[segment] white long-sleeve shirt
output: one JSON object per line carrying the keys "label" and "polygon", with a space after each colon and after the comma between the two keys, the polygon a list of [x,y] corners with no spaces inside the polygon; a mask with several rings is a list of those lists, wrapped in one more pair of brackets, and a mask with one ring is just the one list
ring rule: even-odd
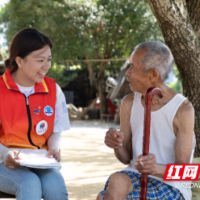
{"label": "white long-sleeve shirt", "polygon": [[[55,112],[54,129],[47,141],[48,148],[54,148],[56,153],[57,151],[58,153],[61,137],[61,135],[63,131],[68,130],[70,129],[70,125],[69,120],[67,107],[64,94],[63,93],[59,85],[57,83],[56,85],[56,99]],[[9,148],[6,147],[0,143],[0,163],[5,161],[6,157],[11,153]],[[25,87],[21,86],[16,83],[20,91],[27,96],[27,97],[35,92],[34,87],[35,89],[35,86],[29,87]]]}

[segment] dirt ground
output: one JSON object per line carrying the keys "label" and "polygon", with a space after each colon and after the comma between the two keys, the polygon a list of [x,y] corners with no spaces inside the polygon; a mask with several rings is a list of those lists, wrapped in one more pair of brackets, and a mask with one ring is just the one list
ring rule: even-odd
{"label": "dirt ground", "polygon": [[114,172],[126,167],[118,161],[115,157],[112,149],[105,146],[104,141],[105,132],[107,131],[109,127],[113,127],[119,130],[119,125],[113,124],[101,123],[97,121],[72,121],[71,124],[71,129],[63,134],[61,147],[63,160],[62,165],[61,171],[64,177],[69,195],[69,200],[95,200],[97,195],[104,187],[104,185],[109,175]]}

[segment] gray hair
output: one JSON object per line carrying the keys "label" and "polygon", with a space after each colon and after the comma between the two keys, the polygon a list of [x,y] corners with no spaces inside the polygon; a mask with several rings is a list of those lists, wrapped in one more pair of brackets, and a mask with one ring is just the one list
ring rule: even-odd
{"label": "gray hair", "polygon": [[135,50],[147,50],[147,52],[141,61],[141,63],[143,66],[145,71],[147,71],[151,69],[155,69],[159,72],[161,80],[162,81],[164,81],[173,68],[174,64],[174,59],[172,54],[169,48],[164,44],[160,42],[156,41],[152,41],[150,42],[146,42],[142,43],[137,46],[136,46]]}

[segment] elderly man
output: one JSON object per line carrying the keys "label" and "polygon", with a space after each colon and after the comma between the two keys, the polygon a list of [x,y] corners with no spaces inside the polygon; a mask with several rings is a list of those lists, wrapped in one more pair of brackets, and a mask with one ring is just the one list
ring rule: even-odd
{"label": "elderly man", "polygon": [[[160,42],[153,41],[139,44],[132,53],[130,59],[130,66],[126,73],[130,88],[134,92],[124,97],[121,105],[120,118],[120,132],[111,127],[107,132],[105,138],[105,144],[109,147],[114,149],[114,153],[118,160],[124,164],[129,164],[128,167],[119,172],[112,174],[106,184],[105,189],[98,194],[97,200],[135,200],[140,198],[141,184],[141,173],[149,173],[148,184],[147,199],[160,200],[176,200],[187,200],[191,199],[191,193],[190,189],[182,188],[180,182],[174,181],[164,182],[163,179],[167,164],[178,163],[190,163],[195,143],[193,130],[194,126],[194,109],[190,102],[184,97],[168,87],[164,82],[165,78],[172,69],[174,64],[174,59],[168,47]],[[161,89],[164,97],[160,100],[157,96],[153,96],[151,112],[151,129],[149,154],[146,156],[142,156],[144,109],[145,104],[144,99],[146,90],[151,87],[157,87]]]}

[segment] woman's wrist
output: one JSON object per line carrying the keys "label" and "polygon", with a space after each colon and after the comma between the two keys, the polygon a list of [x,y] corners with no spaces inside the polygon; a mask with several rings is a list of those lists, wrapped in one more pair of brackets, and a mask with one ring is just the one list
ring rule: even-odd
{"label": "woman's wrist", "polygon": [[0,157],[3,161],[4,162],[6,158],[9,154],[13,154],[12,153],[9,148],[0,143]]}
{"label": "woman's wrist", "polygon": [[14,153],[10,150],[6,151],[5,151],[2,156],[3,162],[4,162],[9,154],[13,155],[12,154],[14,155]]}

